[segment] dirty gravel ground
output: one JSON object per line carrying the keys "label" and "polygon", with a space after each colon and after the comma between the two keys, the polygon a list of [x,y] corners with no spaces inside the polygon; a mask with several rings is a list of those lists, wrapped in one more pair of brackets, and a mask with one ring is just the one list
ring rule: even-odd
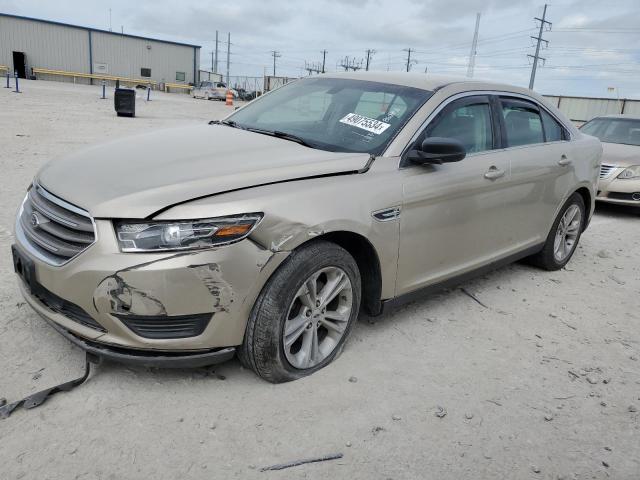
{"label": "dirty gravel ground", "polygon": [[[600,207],[567,269],[549,274],[518,263],[463,285],[489,308],[484,308],[457,288],[387,313],[372,324],[362,319],[339,361],[313,376],[293,383],[276,386],[263,382],[233,360],[207,375],[202,371],[163,371],[102,364],[86,384],[71,392],[59,394],[37,409],[16,411],[10,419],[0,421],[0,475],[1,479],[328,478],[371,479],[529,479],[640,479],[640,273],[640,215],[622,208]],[[116,118],[111,100],[99,100],[99,87],[24,81],[21,95],[0,88],[0,396],[12,400],[81,375],[84,357],[23,304],[11,269],[10,248],[15,210],[35,172],[45,161],[88,144],[152,129],[203,122],[229,111],[223,104],[154,92],[150,104],[138,99],[136,119]],[[307,465],[278,472],[260,472],[259,467],[337,452],[345,453],[341,460]],[[435,416],[439,406],[447,410],[444,417]]]}

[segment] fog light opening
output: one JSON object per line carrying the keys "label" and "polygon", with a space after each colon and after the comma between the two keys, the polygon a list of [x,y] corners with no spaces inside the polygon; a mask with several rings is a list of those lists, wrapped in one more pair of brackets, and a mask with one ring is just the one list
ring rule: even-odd
{"label": "fog light opening", "polygon": [[635,201],[640,201],[640,192],[636,192],[632,194],[632,199]]}

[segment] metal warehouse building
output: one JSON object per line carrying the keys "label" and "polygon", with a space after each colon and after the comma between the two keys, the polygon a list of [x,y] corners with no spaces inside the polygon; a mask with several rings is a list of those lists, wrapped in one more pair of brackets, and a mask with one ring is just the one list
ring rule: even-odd
{"label": "metal warehouse building", "polygon": [[[193,84],[198,82],[200,54],[200,46],[161,40],[56,22],[0,13],[0,65],[17,72],[19,77],[28,78],[35,74],[41,78],[89,83],[93,80],[87,74],[91,74],[140,80],[154,83]],[[69,75],[65,73],[85,74],[85,77]],[[42,70],[54,71],[59,73],[43,73]]]}

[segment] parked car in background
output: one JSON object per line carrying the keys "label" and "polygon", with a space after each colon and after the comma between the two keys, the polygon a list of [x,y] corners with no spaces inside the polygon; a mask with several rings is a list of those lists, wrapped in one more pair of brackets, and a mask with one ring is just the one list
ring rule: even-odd
{"label": "parked car in background", "polygon": [[71,342],[100,357],[151,366],[201,366],[227,360],[237,353],[244,365],[274,383],[293,380],[322,369],[340,353],[362,310],[374,317],[389,307],[521,258],[548,270],[559,270],[569,262],[592,215],[602,149],[598,139],[581,133],[555,107],[530,90],[499,84],[419,74],[380,72],[356,72],[312,77],[289,83],[236,111],[222,121],[131,137],[65,156],[42,167],[28,188],[16,220],[13,262],[22,294],[30,306]]}
{"label": "parked car in background", "polygon": [[193,98],[203,98],[207,100],[225,100],[226,98],[227,87],[225,83],[221,82],[201,81],[196,88],[192,89],[191,93]]}
{"label": "parked car in background", "polygon": [[239,88],[235,91],[237,91],[237,99],[244,101],[250,101],[256,98],[257,94],[257,92],[253,91],[248,91],[244,89]]}
{"label": "parked car in background", "polygon": [[596,200],[603,202],[640,207],[640,116],[622,114],[596,117],[581,127],[583,133],[594,136],[600,139],[603,145],[603,156]]}

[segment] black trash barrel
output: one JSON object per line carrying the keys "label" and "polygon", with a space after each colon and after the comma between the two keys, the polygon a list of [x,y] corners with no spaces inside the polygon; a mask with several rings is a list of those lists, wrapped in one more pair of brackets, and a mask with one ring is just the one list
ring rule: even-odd
{"label": "black trash barrel", "polygon": [[114,102],[115,110],[118,116],[122,116],[135,117],[135,90],[120,88],[115,89]]}

